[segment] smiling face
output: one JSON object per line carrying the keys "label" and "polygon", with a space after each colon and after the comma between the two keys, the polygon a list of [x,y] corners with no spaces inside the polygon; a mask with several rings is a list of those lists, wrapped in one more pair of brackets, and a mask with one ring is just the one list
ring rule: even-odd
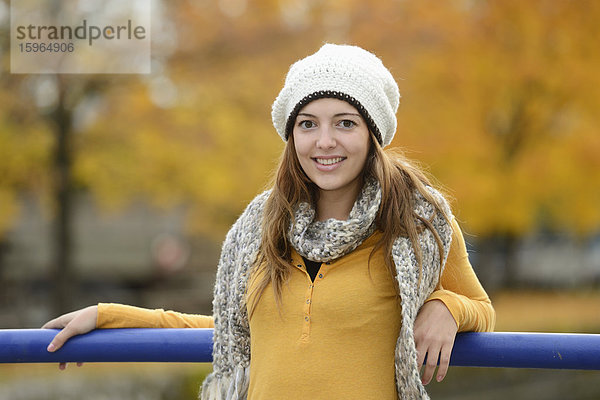
{"label": "smiling face", "polygon": [[345,101],[332,98],[320,98],[309,103],[301,109],[297,116],[292,133],[294,138],[294,145],[298,159],[302,168],[310,180],[317,185],[321,192],[321,196],[333,194],[352,197],[353,202],[359,192],[362,184],[361,177],[369,151],[370,141],[370,135],[366,122],[354,107]]}

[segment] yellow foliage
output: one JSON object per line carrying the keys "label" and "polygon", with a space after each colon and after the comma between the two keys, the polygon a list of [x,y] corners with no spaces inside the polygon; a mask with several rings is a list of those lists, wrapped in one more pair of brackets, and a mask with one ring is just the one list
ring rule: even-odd
{"label": "yellow foliage", "polygon": [[16,197],[15,192],[4,188],[0,188],[0,239],[4,236],[5,232],[9,230],[17,216],[19,212],[18,205]]}
{"label": "yellow foliage", "polygon": [[[400,85],[403,96],[399,118],[399,131],[393,145],[411,147],[418,158],[431,166],[431,172],[452,191],[456,200],[455,208],[470,231],[480,235],[499,233],[521,234],[541,225],[586,234],[597,232],[600,222],[598,207],[600,197],[598,125],[600,121],[595,110],[600,97],[594,88],[598,87],[600,60],[597,52],[591,52],[590,44],[599,32],[598,24],[593,22],[600,14],[598,4],[563,1],[530,1],[474,2],[405,2],[380,9],[397,18],[388,24],[389,18],[379,14],[377,30],[368,31],[369,21],[364,21],[365,45],[386,52],[392,60],[392,70],[400,71]],[[392,36],[398,40],[385,42],[383,36]]]}
{"label": "yellow foliage", "polygon": [[[582,234],[597,232],[600,225],[600,145],[598,107],[600,103],[600,53],[593,38],[599,37],[600,2],[552,0],[475,2],[462,1],[346,1],[303,2],[294,0],[252,2],[173,2],[166,4],[165,15],[176,29],[178,41],[167,45],[156,42],[157,67],[151,76],[116,78],[104,88],[98,119],[75,137],[75,177],[79,185],[90,190],[104,207],[115,208],[145,198],[164,208],[182,204],[190,209],[189,229],[221,235],[255,193],[265,188],[283,145],[271,126],[270,108],[291,62],[316,50],[325,41],[349,42],[364,46],[379,55],[398,80],[402,96],[398,132],[393,144],[422,162],[453,195],[455,209],[467,231],[480,235],[499,233],[522,234],[541,225]],[[35,175],[48,163],[48,128],[29,128],[17,139],[15,133],[23,128],[2,123],[0,134],[0,190],[13,196],[16,191],[36,184]],[[159,101],[169,95],[153,83],[153,79],[168,79],[174,101]],[[9,222],[1,216],[15,213],[8,205],[0,208],[0,229]],[[2,103],[9,101],[9,89],[3,89]]]}
{"label": "yellow foliage", "polygon": [[33,122],[23,126],[15,123],[4,117],[0,122],[0,238],[4,235],[19,215],[18,194],[22,191],[28,191],[42,194],[47,190],[49,176],[47,174],[51,144],[51,138],[49,132],[43,125]]}

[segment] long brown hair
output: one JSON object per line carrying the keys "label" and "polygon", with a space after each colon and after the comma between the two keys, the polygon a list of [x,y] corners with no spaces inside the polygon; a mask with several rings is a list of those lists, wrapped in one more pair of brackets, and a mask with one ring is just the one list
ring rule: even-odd
{"label": "long brown hair", "polygon": [[[420,270],[422,267],[422,252],[418,242],[418,234],[424,229],[429,229],[436,239],[440,254],[443,254],[441,239],[429,220],[423,218],[414,212],[414,194],[415,190],[428,200],[444,217],[449,219],[438,202],[427,190],[430,181],[420,169],[411,163],[400,151],[383,149],[371,133],[370,148],[364,169],[362,179],[373,178],[379,182],[381,189],[381,204],[375,220],[376,227],[382,232],[381,238],[375,246],[371,254],[383,247],[385,263],[392,277],[396,280],[396,270],[392,258],[392,247],[395,239],[400,236],[408,237],[412,243]],[[248,295],[249,315],[252,315],[261,296],[270,282],[274,291],[276,303],[280,309],[283,287],[288,279],[292,268],[291,259],[291,246],[287,238],[288,232],[294,217],[294,207],[301,202],[311,202],[314,206],[318,199],[318,188],[306,175],[300,165],[295,149],[293,135],[290,134],[275,176],[272,191],[265,205],[262,226],[262,239],[258,258],[252,272],[262,271]]]}

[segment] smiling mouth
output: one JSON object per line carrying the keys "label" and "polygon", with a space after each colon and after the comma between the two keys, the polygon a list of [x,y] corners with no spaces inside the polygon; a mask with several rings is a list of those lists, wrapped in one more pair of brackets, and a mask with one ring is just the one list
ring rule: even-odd
{"label": "smiling mouth", "polygon": [[346,157],[336,157],[334,158],[313,158],[314,161],[321,165],[332,165],[340,162],[346,159],[344,158]]}

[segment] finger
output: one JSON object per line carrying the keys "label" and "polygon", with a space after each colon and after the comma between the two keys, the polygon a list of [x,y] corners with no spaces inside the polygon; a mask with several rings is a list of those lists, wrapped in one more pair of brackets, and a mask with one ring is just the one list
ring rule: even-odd
{"label": "finger", "polygon": [[443,347],[440,354],[439,366],[436,378],[437,382],[441,382],[445,377],[447,373],[449,365],[453,344],[454,343],[450,343],[450,344]]}
{"label": "finger", "polygon": [[426,349],[422,347],[424,346],[417,345],[417,365],[419,369],[419,371],[421,370],[425,361],[426,353]]}
{"label": "finger", "polygon": [[67,327],[63,329],[56,335],[48,346],[47,349],[48,352],[54,352],[61,348],[67,340],[76,335],[77,333],[73,331]]}
{"label": "finger", "polygon": [[82,362],[77,362],[77,366],[79,367],[83,366],[84,363]]}
{"label": "finger", "polygon": [[41,328],[42,329],[59,329],[65,327],[59,322],[60,318],[56,318],[52,320],[45,323]]}
{"label": "finger", "polygon": [[422,383],[425,385],[429,384],[431,380],[434,375],[435,369],[436,369],[439,356],[439,349],[429,348],[427,354],[427,359],[424,371],[422,377]]}
{"label": "finger", "polygon": [[64,314],[45,323],[42,327],[42,329],[61,329],[65,327],[73,318],[74,317],[76,312],[69,312],[71,313]]}
{"label": "finger", "polygon": [[61,371],[66,369],[67,365],[67,363],[59,363],[59,370],[61,370]]}
{"label": "finger", "polygon": [[42,329],[52,329],[53,327],[52,325],[53,321],[54,320],[50,321],[49,321],[44,324],[41,328]]}

